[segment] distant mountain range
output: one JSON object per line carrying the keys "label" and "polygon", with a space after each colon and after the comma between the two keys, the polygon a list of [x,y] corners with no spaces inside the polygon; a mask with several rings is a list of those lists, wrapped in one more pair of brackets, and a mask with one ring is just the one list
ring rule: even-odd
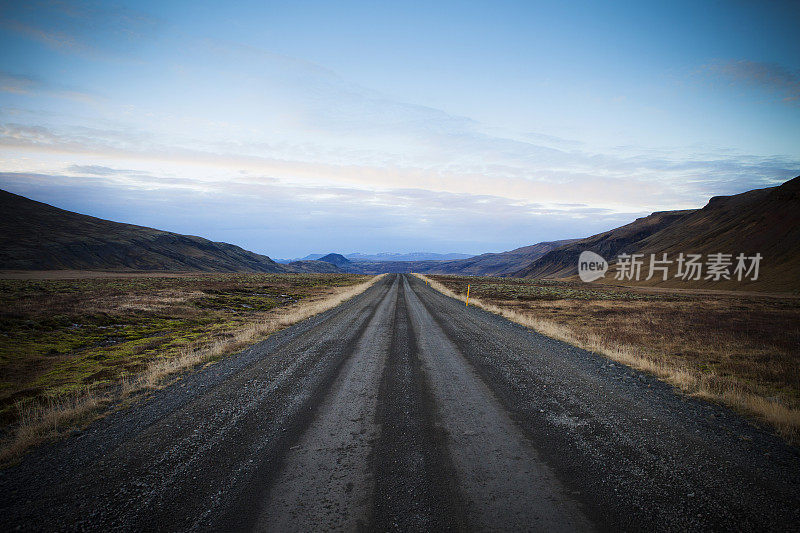
{"label": "distant mountain range", "polygon": [[336,273],[343,272],[332,263],[316,260],[299,260],[290,262],[286,266],[291,269],[301,272],[316,273]]}
{"label": "distant mountain range", "polygon": [[338,267],[341,271],[353,273],[368,274],[408,272],[468,275],[508,275],[528,265],[551,250],[572,242],[572,240],[563,240],[536,244],[501,253],[489,253],[463,259],[447,261],[436,260],[416,261],[368,261],[364,260],[352,261],[348,257],[338,254],[330,254],[319,257],[318,261],[328,262]]}
{"label": "distant mountain range", "polygon": [[519,248],[509,251],[498,253],[488,253],[464,259],[433,264],[422,264],[417,266],[417,271],[424,273],[431,273],[473,275],[506,276],[516,272],[530,264],[552,250],[557,249],[574,241],[574,239],[545,242]]}
{"label": "distant mountain range", "polygon": [[[342,255],[351,262],[360,261],[372,262],[379,261],[445,261],[463,259],[471,257],[469,254],[455,253],[411,252],[407,253],[382,252],[375,254],[353,253]],[[299,259],[277,259],[276,262],[287,264],[295,261],[318,260],[327,254],[311,254]]]}
{"label": "distant mountain range", "polygon": [[594,251],[611,262],[621,253],[667,254],[674,259],[679,254],[759,254],[763,257],[759,280],[751,282],[697,280],[690,282],[671,278],[664,282],[656,278],[638,283],[693,288],[699,287],[788,291],[800,291],[800,180],[800,176],[779,186],[751,191],[737,195],[713,197],[703,209],[657,212],[615,229],[585,238],[544,242],[505,252],[466,257],[460,254],[411,253],[349,254],[314,254],[282,265],[267,257],[230,244],[133,225],[108,221],[67,211],[0,190],[0,269],[31,270],[74,269],[99,270],[154,270],[282,272],[343,272],[365,274],[404,272],[549,278],[571,278],[577,275],[578,257],[583,250]]}

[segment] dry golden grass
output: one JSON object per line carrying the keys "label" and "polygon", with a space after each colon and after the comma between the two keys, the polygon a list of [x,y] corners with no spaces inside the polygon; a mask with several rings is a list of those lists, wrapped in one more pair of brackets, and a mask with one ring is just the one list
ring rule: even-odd
{"label": "dry golden grass", "polygon": [[383,276],[376,276],[360,284],[334,288],[324,293],[304,299],[291,305],[270,310],[265,317],[241,327],[224,337],[181,349],[177,355],[154,359],[142,372],[124,376],[116,389],[87,387],[66,394],[41,398],[29,398],[17,402],[18,422],[10,433],[0,444],[0,465],[7,464],[17,459],[30,447],[69,433],[78,426],[103,414],[101,409],[142,392],[160,388],[171,382],[179,374],[202,364],[211,362],[222,356],[234,353],[264,339],[274,332],[333,308],[364,291]]}
{"label": "dry golden grass", "polygon": [[17,458],[31,446],[45,441],[71,430],[78,424],[93,418],[100,407],[107,404],[109,398],[107,394],[100,394],[88,387],[84,390],[74,392],[68,395],[37,400],[19,401],[17,407],[19,411],[20,420],[14,432],[0,444],[0,466]]}
{"label": "dry golden grass", "polygon": [[[594,300],[591,295],[572,300],[553,297],[550,290],[546,299],[514,300],[490,297],[505,280],[492,279],[492,290],[482,291],[488,298],[470,296],[469,303],[523,325],[545,335],[600,354],[621,363],[652,374],[691,395],[727,405],[774,427],[790,443],[800,443],[800,369],[798,365],[797,341],[800,312],[794,302],[780,306],[781,300],[750,297],[746,301],[736,297],[719,299],[708,295],[693,298],[641,300],[609,299],[605,291]],[[418,275],[435,289],[451,297],[465,302],[466,280],[443,276],[434,278]],[[743,323],[730,320],[733,311],[744,315]],[[747,321],[757,315],[761,320],[746,326]],[[474,289],[482,284],[479,278],[471,280]],[[506,284],[516,284],[519,280],[507,280]]]}

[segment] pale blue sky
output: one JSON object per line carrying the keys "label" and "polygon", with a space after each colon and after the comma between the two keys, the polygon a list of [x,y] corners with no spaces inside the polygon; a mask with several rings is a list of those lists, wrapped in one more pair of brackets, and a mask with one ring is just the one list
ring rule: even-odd
{"label": "pale blue sky", "polygon": [[138,3],[0,2],[0,187],[66,208],[98,216],[228,241],[274,257],[294,257],[311,252],[452,251],[471,253],[503,250],[544,240],[583,236],[624,223],[651,211],[703,206],[708,197],[772,185],[800,174],[800,52],[795,35],[800,23],[798,2],[167,2]]}

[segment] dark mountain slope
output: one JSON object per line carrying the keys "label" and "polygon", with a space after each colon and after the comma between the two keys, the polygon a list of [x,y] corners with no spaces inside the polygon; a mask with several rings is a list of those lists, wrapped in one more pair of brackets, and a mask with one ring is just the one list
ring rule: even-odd
{"label": "dark mountain slope", "polygon": [[566,245],[548,252],[540,258],[513,274],[517,277],[535,277],[539,278],[558,277],[566,277],[577,273],[578,258],[581,252],[585,250],[594,251],[609,260],[630,245],[650,236],[694,212],[694,210],[685,210],[681,211],[672,211],[656,212],[646,217],[642,217],[627,225],[599,234],[584,239],[576,240]]}
{"label": "dark mountain slope", "polygon": [[[530,277],[568,277],[577,274],[577,258],[582,250],[595,251],[611,262],[621,253],[643,253],[645,265],[649,263],[650,254],[667,254],[668,259],[675,260],[679,254],[701,254],[704,262],[708,261],[708,255],[717,253],[752,256],[757,253],[762,255],[758,280],[706,280],[705,275],[699,280],[674,279],[678,265],[672,265],[667,281],[656,275],[649,281],[642,279],[638,284],[691,288],[744,289],[776,291],[800,291],[800,176],[779,186],[754,190],[736,195],[713,197],[703,209],[655,213],[615,230],[581,240],[547,254],[515,275]],[[605,282],[611,281],[607,275]]]}
{"label": "dark mountain slope", "polygon": [[333,264],[341,269],[346,270],[351,266],[351,262],[347,258],[340,254],[336,253],[331,253],[317,259],[317,261]]}
{"label": "dark mountain slope", "polygon": [[[720,288],[748,288],[781,291],[800,289],[800,176],[777,187],[754,190],[737,195],[715,197],[703,208],[686,217],[679,222],[635,244],[636,251],[648,257],[652,253],[658,254],[666,252],[670,258],[681,252],[702,254],[723,253],[751,256],[758,253],[762,256],[759,279],[755,282],[722,281],[718,282],[702,280],[693,284],[697,287]],[[652,284],[665,284],[656,280]]]}
{"label": "dark mountain slope", "polygon": [[288,272],[293,270],[273,262],[269,257],[251,252],[234,245],[155,229],[105,220],[64,210],[4,191],[0,191],[0,264],[0,269],[41,270],[72,269],[81,270],[146,270]]}

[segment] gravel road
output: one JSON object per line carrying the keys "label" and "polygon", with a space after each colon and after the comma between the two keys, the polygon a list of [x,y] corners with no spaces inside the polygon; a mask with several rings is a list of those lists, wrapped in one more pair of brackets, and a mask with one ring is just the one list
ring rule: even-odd
{"label": "gravel road", "polygon": [[426,531],[759,530],[800,530],[800,451],[728,410],[676,394],[663,383],[601,357],[532,332],[499,317],[441,295],[416,278],[403,274],[387,276],[362,294],[332,310],[295,325],[246,350],[189,375],[133,407],[120,410],[64,441],[34,450],[17,465],[0,471],[0,530]]}

